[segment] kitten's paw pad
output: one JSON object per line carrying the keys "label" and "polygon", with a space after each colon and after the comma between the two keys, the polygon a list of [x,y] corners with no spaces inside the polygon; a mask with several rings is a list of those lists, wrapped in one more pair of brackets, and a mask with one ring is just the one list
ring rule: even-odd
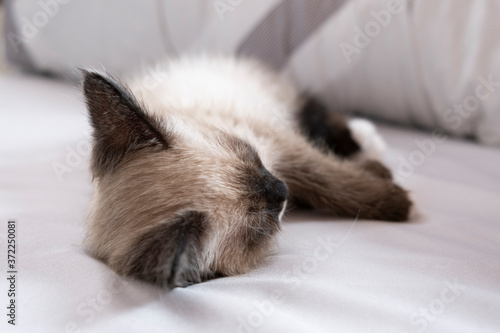
{"label": "kitten's paw pad", "polygon": [[348,121],[348,126],[352,136],[361,148],[361,154],[365,157],[372,159],[380,159],[386,150],[386,144],[384,140],[377,130],[375,126],[372,122],[365,119],[355,118]]}

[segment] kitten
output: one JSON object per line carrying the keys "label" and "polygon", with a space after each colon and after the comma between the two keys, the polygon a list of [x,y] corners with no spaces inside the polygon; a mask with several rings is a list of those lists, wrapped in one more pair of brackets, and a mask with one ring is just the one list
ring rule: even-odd
{"label": "kitten", "polygon": [[[163,64],[162,79],[154,84],[145,84],[151,77],[135,77],[123,83],[109,75],[95,71],[84,71],[83,89],[93,131],[93,148],[90,167],[98,186],[91,207],[86,244],[92,255],[106,263],[118,273],[170,288],[192,284],[215,277],[244,273],[259,264],[273,246],[288,199],[298,204],[329,211],[337,216],[396,221],[407,220],[411,203],[405,190],[392,183],[390,171],[379,162],[361,157],[363,129],[372,125],[360,121],[348,123],[341,116],[331,113],[318,101],[302,97],[292,86],[256,62],[229,58],[186,58]],[[380,145],[380,139],[376,138],[367,144]]]}

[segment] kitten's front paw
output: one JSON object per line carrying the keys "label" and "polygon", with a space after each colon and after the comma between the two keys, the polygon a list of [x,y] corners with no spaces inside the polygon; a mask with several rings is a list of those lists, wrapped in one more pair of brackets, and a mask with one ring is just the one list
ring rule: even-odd
{"label": "kitten's front paw", "polygon": [[362,169],[367,171],[373,175],[380,178],[390,181],[392,180],[392,172],[384,165],[380,162],[376,160],[371,159],[367,159],[367,160],[361,162],[361,165]]}
{"label": "kitten's front paw", "polygon": [[377,206],[377,210],[379,215],[379,219],[383,220],[399,222],[407,221],[410,217],[410,213],[412,209],[413,203],[410,198],[408,192],[399,186],[393,183],[390,184],[390,189],[384,193]]}
{"label": "kitten's front paw", "polygon": [[365,119],[355,118],[348,121],[348,126],[350,130],[352,136],[361,148],[361,152],[362,156],[371,159],[375,159],[380,160],[386,149],[386,145],[384,140],[377,130],[375,126],[372,122]]}

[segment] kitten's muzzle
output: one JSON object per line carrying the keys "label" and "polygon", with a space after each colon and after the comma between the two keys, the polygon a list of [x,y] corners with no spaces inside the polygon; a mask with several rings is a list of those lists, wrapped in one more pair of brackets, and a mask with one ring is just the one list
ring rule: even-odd
{"label": "kitten's muzzle", "polygon": [[289,192],[287,185],[282,181],[273,176],[266,176],[265,184],[263,190],[267,203],[267,209],[272,212],[278,214],[282,211],[284,204],[288,198]]}

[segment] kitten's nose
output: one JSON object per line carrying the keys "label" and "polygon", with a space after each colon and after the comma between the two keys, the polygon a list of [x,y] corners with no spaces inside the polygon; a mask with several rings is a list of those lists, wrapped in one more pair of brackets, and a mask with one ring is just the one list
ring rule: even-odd
{"label": "kitten's nose", "polygon": [[282,181],[274,177],[268,177],[271,178],[266,180],[264,188],[264,194],[267,201],[267,208],[270,210],[277,210],[281,211],[283,203],[287,200],[289,192],[286,184]]}

